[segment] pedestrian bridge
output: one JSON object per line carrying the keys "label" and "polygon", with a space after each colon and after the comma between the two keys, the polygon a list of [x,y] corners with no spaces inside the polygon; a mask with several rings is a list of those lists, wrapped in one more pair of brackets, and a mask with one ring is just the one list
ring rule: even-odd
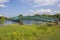
{"label": "pedestrian bridge", "polygon": [[[37,17],[31,16],[29,17],[23,17],[23,19],[29,18],[30,20],[34,21],[38,21],[49,22],[57,21],[57,19],[56,18],[48,17],[50,18],[43,17],[45,18],[41,17]],[[21,20],[18,16],[17,16],[15,17],[14,18],[13,16],[12,21],[16,20],[14,21]]]}

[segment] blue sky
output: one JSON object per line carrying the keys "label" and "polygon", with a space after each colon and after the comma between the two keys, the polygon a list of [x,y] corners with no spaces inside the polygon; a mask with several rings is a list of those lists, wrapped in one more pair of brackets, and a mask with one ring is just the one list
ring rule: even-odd
{"label": "blue sky", "polygon": [[24,16],[28,15],[41,14],[53,14],[60,13],[60,0],[0,0],[0,14],[2,14],[7,17],[11,17],[16,16],[20,14],[24,15]]}

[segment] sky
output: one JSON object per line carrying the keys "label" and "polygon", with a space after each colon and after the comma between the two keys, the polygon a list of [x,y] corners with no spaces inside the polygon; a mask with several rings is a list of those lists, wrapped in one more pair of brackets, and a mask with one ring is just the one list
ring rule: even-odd
{"label": "sky", "polygon": [[28,15],[41,14],[39,15],[44,14],[53,14],[60,13],[60,0],[0,0],[0,14],[4,15],[6,17],[12,17],[17,16],[21,14],[25,16]]}

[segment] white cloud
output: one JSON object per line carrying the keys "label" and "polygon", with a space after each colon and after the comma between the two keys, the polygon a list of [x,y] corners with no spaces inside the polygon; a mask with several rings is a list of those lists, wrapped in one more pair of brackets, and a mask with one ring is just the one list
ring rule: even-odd
{"label": "white cloud", "polygon": [[0,7],[8,7],[6,5],[2,4],[0,4]]}
{"label": "white cloud", "polygon": [[51,12],[51,9],[41,9],[40,12]]}
{"label": "white cloud", "polygon": [[43,14],[52,14],[52,10],[50,9],[40,9],[40,13]]}
{"label": "white cloud", "polygon": [[[38,12],[46,12],[51,10],[49,9],[39,9],[35,11]],[[31,10],[29,11],[32,12],[36,12],[32,10]]]}
{"label": "white cloud", "polygon": [[44,13],[49,12],[49,13],[53,11],[50,9],[39,9],[41,10],[36,10],[36,12],[39,12]]}
{"label": "white cloud", "polygon": [[8,0],[0,0],[0,7],[7,7],[7,6],[3,4],[10,1]]}
{"label": "white cloud", "polygon": [[37,10],[31,13],[35,14],[52,14],[52,10],[50,9],[39,9],[41,10]]}
{"label": "white cloud", "polygon": [[0,4],[1,3],[9,2],[9,0],[0,0]]}
{"label": "white cloud", "polygon": [[17,0],[23,3],[27,3],[33,1],[31,0]]}
{"label": "white cloud", "polygon": [[1,13],[0,16],[3,16]]}
{"label": "white cloud", "polygon": [[48,14],[53,15],[59,13],[60,15],[60,10],[57,10],[53,11],[50,9],[42,9],[38,10],[36,10],[36,11],[32,13],[34,14],[41,14],[39,15],[44,14]]}
{"label": "white cloud", "polygon": [[58,4],[58,7],[60,7],[60,4]]}
{"label": "white cloud", "polygon": [[55,13],[60,13],[60,11],[58,10],[56,10]]}
{"label": "white cloud", "polygon": [[35,7],[43,6],[52,5],[56,5],[54,4],[58,3],[59,0],[18,0],[21,2],[26,3],[30,6]]}
{"label": "white cloud", "polygon": [[34,4],[35,3],[37,4],[32,7],[44,6],[48,5],[52,5],[58,2],[58,0],[34,0]]}

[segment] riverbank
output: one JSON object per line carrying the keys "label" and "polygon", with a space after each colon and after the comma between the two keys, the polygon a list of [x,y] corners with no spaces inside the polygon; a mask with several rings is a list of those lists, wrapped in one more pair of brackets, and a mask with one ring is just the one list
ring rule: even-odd
{"label": "riverbank", "polygon": [[51,26],[43,25],[44,24],[40,25],[34,25],[36,24],[29,25],[25,25],[13,24],[8,24],[10,25],[1,26],[0,29],[0,40],[60,40],[60,25]]}

